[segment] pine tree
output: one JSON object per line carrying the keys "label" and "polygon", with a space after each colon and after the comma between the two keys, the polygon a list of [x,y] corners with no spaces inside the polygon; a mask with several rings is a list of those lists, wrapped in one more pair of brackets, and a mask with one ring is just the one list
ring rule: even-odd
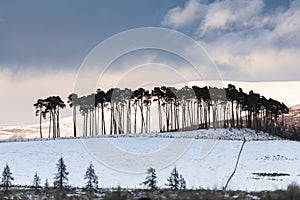
{"label": "pine tree", "polygon": [[36,187],[40,187],[41,180],[37,173],[37,171],[34,176],[33,182],[33,186]]}
{"label": "pine tree", "polygon": [[58,170],[56,174],[55,173],[54,181],[55,179],[54,183],[54,187],[61,189],[63,189],[65,185],[66,185],[68,180],[67,175],[68,177],[69,173],[67,170],[66,166],[62,157],[61,157],[56,165],[57,166],[57,170]]}
{"label": "pine tree", "polygon": [[149,189],[151,190],[155,190],[157,189],[157,185],[156,185],[157,183],[156,178],[157,180],[157,176],[154,168],[149,168],[147,171],[147,175],[145,181],[141,184],[143,185]]}
{"label": "pine tree", "polygon": [[185,178],[184,180],[182,173],[179,178],[179,189],[184,190],[186,189],[186,183]]}
{"label": "pine tree", "polygon": [[10,169],[8,165],[7,163],[2,174],[2,178],[1,182],[2,186],[4,186],[6,189],[7,191],[9,186],[10,187],[12,185],[12,181],[15,179],[12,177],[12,172],[11,174]]}
{"label": "pine tree", "polygon": [[87,180],[86,184],[86,188],[89,189],[98,188],[98,178],[95,172],[94,167],[92,163],[91,162],[88,168],[87,167],[86,175],[85,173],[84,179]]}
{"label": "pine tree", "polygon": [[170,189],[174,190],[178,190],[179,188],[179,176],[178,172],[176,168],[176,166],[175,166],[171,173],[170,177],[168,179],[167,177],[167,182],[169,183],[165,184],[165,185],[169,187]]}
{"label": "pine tree", "polygon": [[45,184],[45,188],[48,189],[49,187],[49,183],[47,178],[46,177]]}

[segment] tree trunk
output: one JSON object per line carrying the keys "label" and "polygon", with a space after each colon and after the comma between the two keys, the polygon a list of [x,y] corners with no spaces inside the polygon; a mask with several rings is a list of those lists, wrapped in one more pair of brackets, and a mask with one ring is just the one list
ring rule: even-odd
{"label": "tree trunk", "polygon": [[161,107],[160,98],[158,98],[158,107],[159,121],[159,130],[161,133],[162,129],[162,116]]}
{"label": "tree trunk", "polygon": [[145,123],[143,111],[143,106],[142,101],[140,106],[141,118],[141,133],[143,133],[143,131]]}
{"label": "tree trunk", "polygon": [[59,109],[58,107],[57,114],[57,136],[60,137],[60,132],[59,119]]}
{"label": "tree trunk", "polygon": [[185,111],[185,103],[183,100],[182,105],[182,129],[184,132],[185,128],[185,124],[186,122],[185,117],[186,117],[185,114],[186,116]]}
{"label": "tree trunk", "polygon": [[237,124],[236,122],[236,127],[239,128],[239,111],[238,113],[239,106],[237,102],[236,109],[236,120]]}
{"label": "tree trunk", "polygon": [[54,113],[52,113],[52,117],[53,123],[52,122],[53,131],[52,129],[53,133],[53,138],[56,138],[56,123],[55,110],[51,111]]}
{"label": "tree trunk", "polygon": [[242,105],[240,108],[240,127],[243,128],[243,124],[242,111]]}
{"label": "tree trunk", "polygon": [[42,113],[40,111],[40,137],[43,138],[42,133]]}
{"label": "tree trunk", "polygon": [[127,128],[126,132],[129,133],[131,133],[131,103],[129,99],[128,103],[127,116]]}
{"label": "tree trunk", "polygon": [[254,116],[254,120],[255,132],[258,133],[258,121],[257,116],[256,105],[254,105],[254,114],[253,112]]}
{"label": "tree trunk", "polygon": [[231,108],[232,120],[232,124],[231,125],[234,129],[235,125],[235,124],[234,120],[235,122],[234,117],[234,102],[235,101],[231,100]]}
{"label": "tree trunk", "polygon": [[135,103],[134,108],[135,113],[134,114],[134,133],[136,133],[137,129],[137,103]]}
{"label": "tree trunk", "polygon": [[100,135],[100,112],[99,105],[98,103],[97,112],[98,112],[97,115],[97,135]]}
{"label": "tree trunk", "polygon": [[49,125],[49,133],[48,138],[50,138],[51,134],[51,127],[52,117],[52,113],[50,110],[49,116],[50,114]]}
{"label": "tree trunk", "polygon": [[73,106],[73,123],[74,137],[78,136],[77,135],[76,124],[76,106]]}
{"label": "tree trunk", "polygon": [[101,105],[102,113],[102,134],[106,135],[105,119],[104,116],[104,104],[102,101]]}
{"label": "tree trunk", "polygon": [[110,135],[112,135],[113,131],[113,111],[114,113],[113,109],[113,105],[111,102],[111,113],[110,126]]}

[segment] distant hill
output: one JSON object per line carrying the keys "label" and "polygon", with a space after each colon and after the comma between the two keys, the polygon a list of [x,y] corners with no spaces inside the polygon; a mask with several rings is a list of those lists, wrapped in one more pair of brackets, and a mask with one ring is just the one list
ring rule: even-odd
{"label": "distant hill", "polygon": [[289,114],[286,114],[285,117],[285,121],[286,125],[291,126],[293,125],[297,127],[300,127],[300,104],[297,105],[289,107]]}
{"label": "distant hill", "polygon": [[[0,125],[0,140],[7,139],[12,139],[10,140],[21,138],[40,138],[39,125],[40,124],[35,124],[35,125],[15,126],[7,126],[1,127]],[[61,136],[65,137],[72,136],[73,132],[72,119],[72,117],[68,117],[66,118],[62,118],[60,121],[60,126]],[[46,122],[42,124],[43,138],[48,138],[48,130],[49,124],[50,123]]]}

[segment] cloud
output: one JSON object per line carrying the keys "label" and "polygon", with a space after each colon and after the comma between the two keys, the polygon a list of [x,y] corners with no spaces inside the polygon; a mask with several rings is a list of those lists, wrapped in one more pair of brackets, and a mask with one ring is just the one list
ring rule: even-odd
{"label": "cloud", "polygon": [[264,5],[262,0],[251,1],[243,0],[227,0],[223,1],[218,1],[213,3],[206,7],[207,9],[206,14],[203,21],[200,25],[198,29],[199,34],[204,35],[209,31],[221,30],[223,31],[225,30],[230,31],[233,29],[238,29],[256,26],[258,21],[257,13],[261,13],[260,12],[264,6]]}
{"label": "cloud", "polygon": [[[208,3],[199,1],[189,0],[182,8],[178,7],[169,10],[162,21],[163,25],[183,31],[189,30],[193,32],[193,37],[207,49],[212,59],[216,62],[220,69],[224,79],[250,81],[299,80],[300,68],[297,67],[300,61],[299,57],[300,49],[300,4],[298,1],[286,2],[282,2],[285,6],[270,7],[266,1],[260,0],[255,1],[239,0],[232,0],[216,1]],[[190,3],[197,5],[192,12],[188,12]],[[181,15],[184,15],[180,22],[176,21],[176,15],[179,19]],[[164,23],[168,19],[168,23]]]}
{"label": "cloud", "polygon": [[[38,98],[45,98],[52,95],[59,95],[66,102],[67,96],[72,92],[76,73],[72,71],[63,70],[53,71],[41,71],[29,69],[17,71],[17,72],[5,67],[0,67],[0,85],[1,101],[0,108],[1,112],[0,119],[0,126],[13,125],[19,125],[34,124],[38,122],[38,118],[35,115],[35,110],[33,105]],[[60,113],[64,116],[71,116],[70,109],[66,109]]]}
{"label": "cloud", "polygon": [[[269,36],[269,40],[274,41],[285,42],[290,45],[293,44],[297,44],[299,47],[300,37],[300,3],[295,1],[291,5],[290,9],[283,13],[279,13],[274,17],[275,19],[275,23],[276,25],[272,31]],[[299,43],[294,43],[297,42]]]}
{"label": "cloud", "polygon": [[200,31],[204,33],[209,30],[221,29],[223,30],[227,29],[231,29],[233,25],[244,27],[252,26],[256,20],[255,19],[256,14],[261,11],[264,6],[263,0],[250,1],[244,0],[232,0],[218,1],[208,4],[202,2],[198,0],[191,0],[186,2],[183,8],[177,7],[170,9],[165,16],[162,22],[163,25],[168,26],[174,28],[181,28],[186,26],[193,22],[198,21]]}
{"label": "cloud", "polygon": [[213,53],[213,59],[216,60],[217,64],[221,69],[226,67],[226,70],[222,70],[223,72],[223,78],[229,80],[252,81],[282,81],[299,80],[299,69],[298,64],[300,61],[299,55],[300,51],[299,49],[289,49],[287,48],[279,50],[275,49],[261,49],[259,50],[257,49],[249,53],[250,54],[241,55],[233,53],[229,50],[224,49],[219,51],[217,47],[212,47],[213,50],[209,50]]}
{"label": "cloud", "polygon": [[179,7],[176,7],[168,11],[162,22],[163,25],[170,26],[175,28],[179,28],[184,26],[202,17],[203,15],[202,11],[203,12],[205,12],[205,7],[207,7],[199,2],[200,1],[195,0],[191,0],[186,2],[183,8]]}

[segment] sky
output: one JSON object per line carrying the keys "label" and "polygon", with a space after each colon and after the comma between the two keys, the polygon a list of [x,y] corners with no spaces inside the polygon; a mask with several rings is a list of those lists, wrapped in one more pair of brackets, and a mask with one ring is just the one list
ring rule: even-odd
{"label": "sky", "polygon": [[[82,1],[76,0],[70,1],[30,0],[26,1],[0,0],[0,126],[11,125],[31,124],[39,122],[34,113],[33,103],[39,98],[44,98],[51,95],[60,95],[66,101],[67,95],[73,91],[78,71],[89,54],[97,45],[114,35],[134,28],[151,27],[160,27],[175,30],[187,35],[200,44],[207,52],[220,71],[222,79],[227,80],[249,82],[291,82],[300,81],[300,69],[298,65],[300,61],[300,1],[264,0],[249,1],[245,0],[225,0],[221,1],[203,0],[169,0],[165,1],[157,0],[148,1],[144,0],[122,0]],[[186,62],[167,52],[147,50],[125,54],[112,64],[114,68],[107,75],[100,87],[106,88],[110,86],[111,80],[116,80],[123,76],[126,70],[135,65],[143,65],[145,69],[159,69],[154,71],[158,72],[162,67],[154,66],[150,63],[159,63],[170,66],[176,65],[180,73],[188,68]],[[65,116],[70,115],[70,109],[66,109],[61,115]]]}

